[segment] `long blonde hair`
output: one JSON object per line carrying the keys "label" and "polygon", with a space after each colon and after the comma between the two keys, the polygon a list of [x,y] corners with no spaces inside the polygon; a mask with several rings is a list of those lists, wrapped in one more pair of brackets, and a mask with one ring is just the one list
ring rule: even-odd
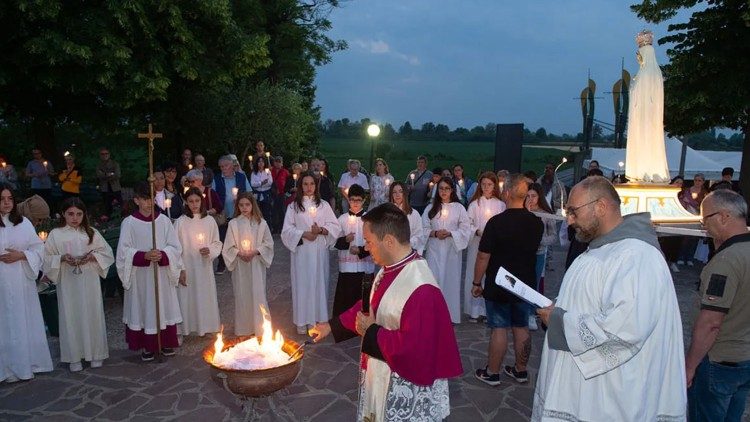
{"label": "long blonde hair", "polygon": [[498,178],[494,172],[489,171],[481,174],[477,182],[477,188],[469,202],[470,203],[478,199],[483,196],[481,185],[482,180],[486,178],[492,180],[494,185],[492,197],[500,199],[500,191],[498,182]]}
{"label": "long blonde hair", "polygon": [[247,199],[251,202],[252,208],[251,212],[252,214],[252,219],[259,224],[263,217],[261,211],[255,198],[252,192],[243,192],[238,194],[234,204],[234,212],[233,219],[243,214],[241,212],[239,209],[239,203],[241,199]]}

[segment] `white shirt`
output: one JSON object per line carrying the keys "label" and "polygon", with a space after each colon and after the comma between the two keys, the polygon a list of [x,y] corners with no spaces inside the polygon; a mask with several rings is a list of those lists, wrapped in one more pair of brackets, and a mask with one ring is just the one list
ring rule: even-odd
{"label": "white shirt", "polygon": [[339,188],[347,189],[353,185],[356,184],[360,186],[365,190],[369,190],[369,186],[367,178],[362,172],[358,172],[356,176],[352,176],[350,172],[347,172],[342,175],[338,184]]}

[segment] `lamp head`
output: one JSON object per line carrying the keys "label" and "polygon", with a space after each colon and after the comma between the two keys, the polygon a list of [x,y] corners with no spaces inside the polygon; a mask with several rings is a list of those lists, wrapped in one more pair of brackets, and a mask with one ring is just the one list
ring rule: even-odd
{"label": "lamp head", "polygon": [[370,137],[377,137],[380,133],[380,127],[376,124],[370,124],[367,128],[367,132]]}

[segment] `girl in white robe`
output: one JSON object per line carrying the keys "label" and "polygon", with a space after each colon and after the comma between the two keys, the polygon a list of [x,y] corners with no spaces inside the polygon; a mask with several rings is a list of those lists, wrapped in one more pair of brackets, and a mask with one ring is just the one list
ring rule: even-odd
{"label": "girl in white robe", "polygon": [[254,196],[251,192],[239,193],[235,203],[234,218],[229,222],[222,254],[228,270],[231,271],[235,304],[234,332],[236,336],[254,335],[261,335],[264,320],[261,306],[268,310],[266,295],[266,285],[267,269],[271,266],[274,255],[274,242],[268,225],[262,216],[262,211]]}
{"label": "girl in white robe", "polygon": [[202,201],[202,192],[196,188],[190,188],[185,194],[185,213],[175,223],[175,231],[182,247],[182,266],[177,292],[182,320],[178,330],[181,335],[196,333],[200,336],[210,333],[218,332],[220,328],[220,320],[215,277],[213,269],[213,260],[218,257],[221,252],[222,246],[219,236],[218,227],[214,218],[208,215]]}
{"label": "girl in white robe", "polygon": [[422,225],[422,216],[414,209],[410,205],[404,193],[409,191],[404,183],[396,181],[391,184],[389,191],[389,201],[401,209],[408,217],[410,229],[410,246],[421,255],[423,255],[426,238]]}
{"label": "girl in white robe", "polygon": [[77,196],[64,201],[62,205],[62,227],[54,229],[49,233],[45,246],[44,271],[47,277],[57,285],[57,294],[60,328],[60,362],[69,363],[70,371],[74,372],[82,370],[81,360],[89,361],[92,368],[101,367],[104,359],[108,358],[108,349],[106,325],[102,298],[100,277],[105,279],[109,268],[114,262],[113,251],[98,231],[90,227],[84,203]]}
{"label": "girl in white robe", "polygon": [[318,322],[323,322],[329,319],[327,295],[330,275],[329,248],[333,246],[340,235],[341,228],[330,206],[326,202],[321,200],[318,185],[319,181],[310,173],[305,173],[297,180],[299,193],[294,202],[289,205],[285,217],[281,237],[283,243],[291,252],[291,284],[293,308],[293,321],[299,334],[306,334],[307,330]]}
{"label": "girl in white robe", "polygon": [[[471,199],[467,212],[471,226],[471,235],[467,250],[467,256],[464,283],[464,313],[469,314],[469,322],[477,322],[478,318],[486,316],[485,300],[481,297],[474,298],[471,292],[474,274],[474,269],[478,253],[478,249],[482,234],[487,223],[493,216],[503,212],[506,208],[505,204],[500,198],[500,191],[497,176],[492,172],[484,172],[477,183],[478,187]],[[484,275],[482,280],[484,284]]]}
{"label": "girl in white robe", "polygon": [[462,251],[467,247],[471,233],[471,225],[466,210],[458,200],[452,180],[447,177],[442,177],[437,185],[437,193],[432,203],[427,206],[422,217],[424,231],[428,237],[425,251],[427,263],[435,276],[448,306],[452,322],[457,325],[461,320],[461,297]]}
{"label": "girl in white robe", "polygon": [[15,198],[9,185],[0,183],[0,381],[12,382],[34,378],[34,373],[53,371],[53,367],[47,340],[35,281],[42,266],[43,252],[43,244],[29,220],[23,217],[17,212]]}

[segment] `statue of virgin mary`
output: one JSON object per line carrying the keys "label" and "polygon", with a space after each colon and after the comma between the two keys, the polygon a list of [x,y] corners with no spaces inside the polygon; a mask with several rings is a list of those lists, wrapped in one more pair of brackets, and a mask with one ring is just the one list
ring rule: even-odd
{"label": "statue of virgin mary", "polygon": [[625,174],[631,180],[641,182],[666,183],[670,180],[666,153],[665,137],[663,124],[664,102],[664,93],[662,73],[656,59],[653,45],[653,33],[649,31],[642,31],[635,37],[639,48],[637,54],[640,68],[631,87],[627,131],[626,164]]}

